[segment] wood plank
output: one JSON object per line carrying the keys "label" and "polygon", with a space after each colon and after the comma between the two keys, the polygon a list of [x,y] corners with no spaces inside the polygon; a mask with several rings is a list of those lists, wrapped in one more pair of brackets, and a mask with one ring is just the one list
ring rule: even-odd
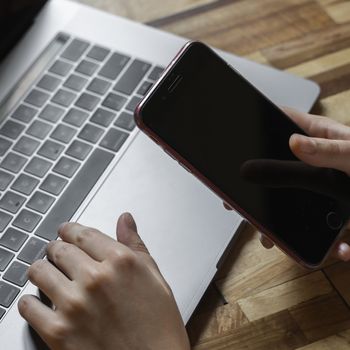
{"label": "wood plank", "polygon": [[350,330],[348,330],[332,336],[331,336],[308,345],[302,347],[295,350],[333,350],[331,349],[338,350],[348,350],[350,347]]}
{"label": "wood plank", "polygon": [[204,342],[209,339],[233,332],[239,328],[249,323],[249,322],[237,303],[233,303],[220,306],[206,312],[199,312],[194,315],[187,326],[189,336],[191,344],[199,344]]}
{"label": "wood plank", "polygon": [[[328,72],[330,72],[334,69],[345,66],[350,64],[350,47],[330,54],[325,55],[289,68],[286,70],[289,72],[296,75],[309,78],[318,75]],[[260,55],[266,59],[261,52]]]}
{"label": "wood plank", "polygon": [[290,315],[287,310],[269,317],[265,318],[257,322],[252,322],[225,335],[214,337],[211,339],[193,347],[193,350],[233,350],[231,349],[240,350],[251,350],[255,349],[264,350],[290,350],[307,344],[307,340],[299,328],[295,321]]}
{"label": "wood plank", "polygon": [[331,282],[340,294],[346,303],[350,306],[350,265],[346,263],[341,262],[328,267],[323,270]]}
{"label": "wood plank", "polygon": [[175,1],[169,0],[162,0],[161,5],[158,0],[139,0],[127,1],[105,0],[73,0],[96,7],[100,9],[120,16],[127,17],[136,21],[147,22],[161,17],[168,16],[174,13],[182,11],[186,11],[197,6],[214,2],[217,0],[179,0]]}
{"label": "wood plank", "polygon": [[350,90],[348,90],[338,94],[330,96],[321,100],[318,105],[317,113],[323,115],[328,116],[345,124],[350,125]]}
{"label": "wood plank", "polygon": [[330,4],[327,6],[325,6],[325,9],[329,16],[337,23],[342,23],[349,22],[350,20],[350,3],[348,0],[344,1],[344,0],[343,1]]}
{"label": "wood plank", "polygon": [[[327,337],[350,328],[350,311],[348,307],[341,297],[333,290],[330,294],[308,301],[290,309],[290,313],[300,327],[307,339],[311,342]],[[313,288],[318,289],[318,285],[316,283]]]}
{"label": "wood plank", "polygon": [[317,3],[296,0],[290,1],[278,1],[272,0],[258,1],[254,0],[249,2],[250,6],[241,2],[234,3],[217,9],[211,12],[210,16],[205,14],[200,14],[169,25],[162,26],[163,29],[194,39],[199,39],[217,47],[242,55],[248,54],[256,51],[262,48],[269,47],[290,39],[300,38],[311,31],[327,27],[334,24]]}
{"label": "wood plank", "polygon": [[305,276],[301,277],[292,281],[287,282],[243,299],[239,299],[238,303],[245,315],[250,321],[254,321],[286,309],[300,304],[316,297],[330,293],[332,291],[332,287],[321,271],[317,271]]}
{"label": "wood plank", "polygon": [[349,48],[350,44],[350,24],[346,22],[346,24],[325,28],[315,32],[310,32],[304,36],[294,40],[290,40],[284,43],[268,48],[262,50],[262,54],[268,59],[270,63],[276,67],[284,69],[285,68],[292,67],[298,64],[315,59],[318,57],[326,55],[344,49]]}
{"label": "wood plank", "polygon": [[245,298],[289,281],[301,276],[307,275],[311,272],[298,265],[277,248],[273,248],[268,250],[262,247],[258,237],[258,233],[254,228],[250,228],[250,231],[245,231],[228,258],[227,262],[219,273],[216,282],[218,288],[228,302],[234,302],[240,299]]}

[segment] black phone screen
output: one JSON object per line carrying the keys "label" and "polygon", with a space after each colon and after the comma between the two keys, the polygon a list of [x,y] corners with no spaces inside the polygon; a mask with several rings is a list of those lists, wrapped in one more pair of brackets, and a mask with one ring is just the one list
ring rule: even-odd
{"label": "black phone screen", "polygon": [[314,168],[299,161],[289,149],[289,138],[294,133],[303,133],[281,110],[274,105],[210,49],[201,43],[192,43],[182,55],[175,66],[171,69],[144,105],[141,112],[144,124],[170,146],[218,189],[230,199],[250,220],[274,235],[305,262],[312,265],[320,263],[338,234],[343,223],[347,222],[350,206],[350,183],[346,174],[330,169]]}

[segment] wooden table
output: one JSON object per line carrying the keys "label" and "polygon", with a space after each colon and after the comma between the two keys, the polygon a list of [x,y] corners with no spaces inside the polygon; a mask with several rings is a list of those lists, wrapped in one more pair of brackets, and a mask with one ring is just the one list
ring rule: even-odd
{"label": "wooden table", "polygon": [[[318,349],[350,349],[350,264],[331,261],[322,270],[311,272],[300,267],[281,253],[278,249],[266,250],[261,247],[255,230],[250,227],[240,236],[238,243],[206,294],[188,325],[188,331],[194,349]],[[320,99],[313,111],[350,124],[350,1],[338,0],[144,0],[79,0],[117,14],[131,18],[174,33],[194,39],[199,39],[220,48],[316,81],[321,85],[322,91]]]}

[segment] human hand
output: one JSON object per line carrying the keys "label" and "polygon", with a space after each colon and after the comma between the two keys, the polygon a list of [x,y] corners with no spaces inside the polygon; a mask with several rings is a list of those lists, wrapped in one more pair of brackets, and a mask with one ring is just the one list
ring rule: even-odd
{"label": "human hand", "polygon": [[130,214],[123,214],[119,219],[117,225],[117,241],[94,229],[73,223],[63,224],[59,229],[59,236],[62,240],[50,242],[47,249],[48,260],[38,260],[28,270],[28,275],[31,282],[47,295],[54,305],[53,310],[33,296],[27,294],[21,298],[18,305],[20,313],[36,331],[52,350],[82,349],[86,350],[163,349],[180,350],[190,349],[186,331],[172,293],[138,234],[135,222]]}
{"label": "human hand", "polygon": [[[296,111],[296,110],[288,108],[284,108],[285,113],[309,136],[295,134],[290,137],[289,144],[290,148],[295,156],[307,164],[317,167],[330,168],[336,169],[342,171],[350,176],[350,127],[344,125],[329,118]],[[341,241],[337,243],[334,249],[333,255],[337,258],[344,261],[350,260],[350,246],[346,243]],[[261,242],[265,248],[271,248],[275,245],[268,237],[261,235]]]}

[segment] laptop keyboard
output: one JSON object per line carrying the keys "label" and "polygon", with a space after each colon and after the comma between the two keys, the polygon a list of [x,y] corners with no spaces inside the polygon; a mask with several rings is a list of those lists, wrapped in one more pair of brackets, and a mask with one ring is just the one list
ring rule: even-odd
{"label": "laptop keyboard", "polygon": [[135,127],[133,112],[142,97],[159,77],[163,68],[133,57],[98,46],[76,38],[71,38],[62,51],[40,76],[35,84],[5,120],[0,128],[0,317],[2,319],[27,282],[27,268],[36,260],[44,257],[47,243],[57,238],[57,228],[61,222],[68,221],[76,211],[120,149],[127,141]]}

